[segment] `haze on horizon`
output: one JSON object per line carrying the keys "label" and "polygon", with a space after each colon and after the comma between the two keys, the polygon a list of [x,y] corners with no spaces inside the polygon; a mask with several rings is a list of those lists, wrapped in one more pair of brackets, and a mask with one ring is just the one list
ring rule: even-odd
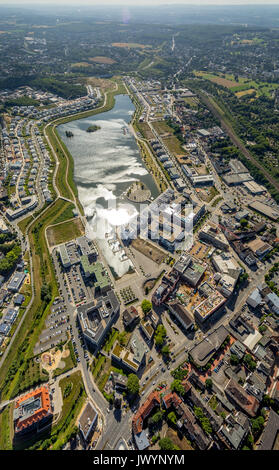
{"label": "haze on horizon", "polygon": [[55,4],[56,6],[63,5],[68,5],[80,7],[85,6],[101,6],[108,5],[138,7],[143,6],[168,5],[166,6],[190,5],[198,7],[201,6],[219,6],[248,5],[252,6],[269,5],[279,5],[279,0],[265,0],[267,1],[259,0],[138,0],[140,1],[129,0],[55,0],[0,0],[0,5],[10,6],[11,4],[15,6],[24,6],[33,4],[37,6],[42,5],[46,6],[50,4]]}

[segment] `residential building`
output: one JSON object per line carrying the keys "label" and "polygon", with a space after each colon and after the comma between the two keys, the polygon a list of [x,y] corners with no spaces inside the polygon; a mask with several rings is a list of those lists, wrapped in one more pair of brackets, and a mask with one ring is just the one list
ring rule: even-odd
{"label": "residential building", "polygon": [[12,278],[7,287],[8,290],[14,292],[18,292],[23,283],[26,276],[26,273],[16,272],[15,273]]}

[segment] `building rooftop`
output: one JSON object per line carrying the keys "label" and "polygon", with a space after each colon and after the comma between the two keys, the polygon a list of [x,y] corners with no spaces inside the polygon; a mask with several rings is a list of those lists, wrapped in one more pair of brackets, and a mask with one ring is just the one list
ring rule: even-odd
{"label": "building rooftop", "polygon": [[275,221],[276,220],[279,218],[279,210],[277,207],[275,208],[261,202],[262,201],[255,200],[248,204],[248,208],[249,207],[254,210],[255,210],[264,215]]}
{"label": "building rooftop", "polygon": [[195,307],[195,314],[198,315],[199,319],[203,321],[207,318],[218,309],[226,302],[226,298],[218,291],[212,286],[210,284],[206,283],[210,288],[207,292],[207,298],[200,303],[200,304]]}
{"label": "building rooftop", "polygon": [[149,447],[150,446],[149,441],[144,430],[143,430],[137,434],[134,434],[135,441],[137,446],[138,450],[143,450]]}
{"label": "building rooftop", "polygon": [[92,405],[90,402],[88,402],[79,419],[79,427],[85,439],[86,439],[92,427],[98,416],[98,414],[96,410]]}
{"label": "building rooftop", "polygon": [[79,319],[83,333],[87,338],[95,343],[99,343],[108,327],[110,326],[114,317],[119,311],[119,303],[117,298],[113,290],[108,290],[104,296],[98,298],[97,302],[93,301],[83,305],[81,305],[77,308]]}
{"label": "building rooftop", "polygon": [[196,364],[201,367],[205,366],[210,359],[218,350],[229,334],[227,329],[222,325],[215,330],[211,333],[203,340],[191,349],[189,352],[195,363]]}
{"label": "building rooftop", "polygon": [[169,307],[171,307],[172,310],[174,310],[176,316],[182,323],[186,325],[186,327],[191,327],[189,326],[193,325],[193,319],[192,317],[186,308],[180,302],[176,301],[173,301],[168,303]]}
{"label": "building rooftop", "polygon": [[260,444],[258,448],[258,450],[278,450],[279,446],[278,438],[279,436],[279,416],[276,412],[271,409],[270,413],[269,414],[267,424],[263,432],[262,436],[260,440]]}
{"label": "building rooftop", "polygon": [[243,387],[238,384],[234,379],[231,379],[225,388],[225,392],[229,399],[236,403],[242,410],[252,417],[256,416],[257,411],[259,407],[259,401],[253,396],[248,394]]}
{"label": "building rooftop", "polygon": [[15,433],[17,433],[27,429],[35,424],[39,423],[43,419],[49,415],[51,415],[51,407],[49,394],[48,387],[43,386],[33,391],[32,391],[21,397],[16,401],[14,411],[14,419]]}
{"label": "building rooftop", "polygon": [[123,322],[125,326],[128,326],[134,322],[139,316],[138,312],[134,306],[130,306],[123,311]]}

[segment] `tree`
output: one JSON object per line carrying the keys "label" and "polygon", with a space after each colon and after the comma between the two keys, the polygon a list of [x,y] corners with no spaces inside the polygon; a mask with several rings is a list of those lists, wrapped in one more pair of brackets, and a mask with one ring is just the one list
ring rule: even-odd
{"label": "tree", "polygon": [[41,300],[48,302],[50,302],[51,298],[51,286],[46,284],[43,284],[41,288]]}
{"label": "tree", "polygon": [[123,347],[126,343],[126,332],[124,331],[120,333],[118,337],[119,342]]}
{"label": "tree", "polygon": [[165,340],[166,334],[166,330],[164,326],[163,325],[159,325],[156,330],[155,335],[155,344],[160,347],[161,346],[163,345]]}
{"label": "tree", "polygon": [[173,381],[171,385],[171,390],[176,392],[181,395],[183,395],[185,392],[185,390],[181,382],[181,380],[177,379]]}
{"label": "tree", "polygon": [[134,394],[138,394],[140,386],[139,385],[139,381],[138,377],[134,374],[129,374],[127,382],[127,388],[130,393]]}
{"label": "tree", "polygon": [[261,432],[264,426],[264,421],[265,421],[263,416],[258,416],[260,417],[251,420],[252,428],[252,432],[253,436],[258,436]]}
{"label": "tree", "polygon": [[162,347],[161,351],[164,356],[169,356],[170,350],[168,345],[166,345]]}
{"label": "tree", "polygon": [[206,387],[208,390],[212,390],[212,388],[213,384],[212,379],[208,378],[209,379],[206,379],[205,383]]}
{"label": "tree", "polygon": [[235,354],[231,354],[230,359],[230,361],[231,365],[235,365],[234,366],[238,364],[239,363],[239,359],[237,355]]}
{"label": "tree", "polygon": [[161,439],[160,438],[159,445],[161,450],[174,450],[175,447],[171,439],[166,437]]}
{"label": "tree", "polygon": [[177,422],[177,418],[174,412],[173,411],[169,413],[167,417],[170,422],[174,424],[178,423]]}
{"label": "tree", "polygon": [[244,357],[243,361],[247,368],[251,370],[252,371],[254,371],[256,367],[256,362],[255,362],[250,354],[246,354]]}
{"label": "tree", "polygon": [[242,228],[244,228],[248,226],[248,221],[246,219],[242,218],[240,221],[240,224]]}
{"label": "tree", "polygon": [[149,300],[145,299],[144,299],[141,304],[141,306],[142,310],[145,315],[149,312],[150,312],[152,308],[152,304]]}
{"label": "tree", "polygon": [[158,424],[161,420],[162,421],[164,413],[162,412],[164,411],[158,410],[153,416],[149,418],[148,422],[151,426],[154,425]]}

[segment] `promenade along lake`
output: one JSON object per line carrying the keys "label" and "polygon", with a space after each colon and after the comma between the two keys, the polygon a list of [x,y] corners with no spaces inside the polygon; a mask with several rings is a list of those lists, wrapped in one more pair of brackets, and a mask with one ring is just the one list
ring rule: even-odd
{"label": "promenade along lake", "polygon": [[[152,197],[156,198],[159,193],[152,177],[148,172],[143,162],[134,136],[130,131],[128,126],[135,109],[133,104],[128,95],[116,95],[115,100],[115,105],[112,110],[92,116],[62,124],[57,128],[60,136],[68,148],[74,160],[74,179],[77,187],[79,199],[82,205],[90,227],[97,233],[96,237],[108,263],[116,274],[120,277],[128,271],[131,264],[130,260],[120,261],[121,253],[117,252],[117,246],[109,245],[107,239],[104,235],[111,231],[115,226],[127,223],[137,213],[137,207],[122,197],[133,181],[140,180],[150,189]],[[90,125],[96,125],[101,128],[94,132],[86,132]],[[66,137],[66,131],[73,132],[73,137]]]}

